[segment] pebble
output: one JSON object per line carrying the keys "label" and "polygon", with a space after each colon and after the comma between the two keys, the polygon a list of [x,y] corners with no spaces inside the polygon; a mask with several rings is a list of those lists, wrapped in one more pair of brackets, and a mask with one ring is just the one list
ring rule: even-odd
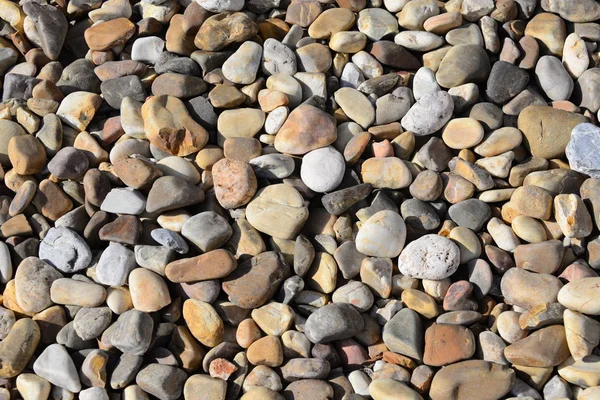
{"label": "pebble", "polygon": [[460,259],[460,250],[451,240],[435,234],[429,234],[409,243],[401,252],[398,262],[400,271],[403,275],[421,279],[440,280],[452,275],[458,267]]}
{"label": "pebble", "polygon": [[51,228],[46,235],[40,245],[40,258],[56,268],[61,272],[70,273],[76,272],[85,268],[89,265],[92,259],[91,251],[87,243],[76,233],[67,228],[62,227],[58,228]]}
{"label": "pebble", "polygon": [[424,136],[429,135],[441,129],[452,116],[454,104],[450,95],[442,91],[426,94],[415,103],[401,120],[402,126],[407,130],[411,131],[417,136]]}
{"label": "pebble", "polygon": [[300,174],[303,182],[312,190],[319,193],[330,192],[340,185],[344,176],[345,168],[345,163],[342,155],[332,147],[327,147],[319,149],[313,150],[308,153],[302,158],[302,162]]}
{"label": "pebble", "polygon": [[[360,315],[352,305],[344,303],[335,303],[323,307],[311,314],[306,321],[305,326],[305,333],[308,339],[313,343],[326,343],[335,340],[345,339],[353,336],[364,328],[364,323]],[[339,324],[333,325],[324,323],[324,321],[330,321],[333,320],[339,321]]]}
{"label": "pebble", "polygon": [[78,393],[81,389],[81,383],[74,362],[64,346],[57,344],[50,344],[40,355],[33,364],[33,369],[35,374],[45,379],[54,385],[58,386],[71,392]]}
{"label": "pebble", "polygon": [[599,169],[595,162],[595,158],[590,156],[598,146],[594,136],[597,132],[597,127],[589,123],[580,123],[573,128],[570,138],[565,150],[570,165],[573,170],[586,174],[597,179],[600,175],[597,171]]}

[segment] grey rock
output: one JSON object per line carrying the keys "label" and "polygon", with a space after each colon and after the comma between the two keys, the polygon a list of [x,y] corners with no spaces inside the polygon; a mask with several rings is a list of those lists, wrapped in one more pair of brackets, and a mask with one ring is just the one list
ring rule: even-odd
{"label": "grey rock", "polygon": [[162,275],[164,275],[164,271],[167,264],[173,260],[175,256],[174,252],[168,248],[163,246],[145,245],[136,245],[134,249],[136,263],[141,267],[149,269]]}
{"label": "grey rock", "polygon": [[187,378],[187,374],[181,369],[169,365],[155,364],[149,364],[140,370],[136,377],[136,382],[139,387],[146,392],[162,400],[175,400],[179,398],[183,390],[183,386]]}
{"label": "grey rock", "polygon": [[134,252],[121,244],[120,243],[112,242],[102,253],[96,267],[96,278],[99,283],[111,286],[121,286],[125,284],[130,273],[136,266]]}
{"label": "grey rock", "polygon": [[109,400],[109,396],[105,388],[99,387],[92,387],[82,390],[79,394],[79,400]]}
{"label": "grey rock", "polygon": [[600,93],[600,68],[590,68],[583,73],[577,80],[575,86],[573,96],[573,102],[580,107],[595,113],[600,109],[600,96],[597,94]]}
{"label": "grey rock", "polygon": [[411,89],[406,87],[400,87],[395,89],[392,93],[387,94],[377,99],[376,104],[377,107],[375,111],[375,124],[378,125],[388,124],[399,120],[404,117],[415,101]]}
{"label": "grey rock", "polygon": [[163,176],[155,180],[148,194],[146,209],[147,213],[161,213],[167,211],[184,207],[202,202],[205,197],[202,189],[188,181],[176,176]]}
{"label": "grey rock", "polygon": [[367,256],[359,252],[356,248],[356,243],[353,241],[346,241],[337,248],[334,253],[334,258],[336,261],[344,279],[351,279],[359,274],[362,262]]}
{"label": "grey rock", "polygon": [[301,277],[305,275],[314,260],[315,256],[315,251],[314,247],[309,239],[305,235],[299,234],[296,239],[294,249],[294,264],[293,262],[294,271],[297,275]]}
{"label": "grey rock", "polygon": [[120,315],[113,326],[111,326],[110,343],[124,353],[140,356],[144,354],[149,348],[151,343],[154,324],[152,317],[147,313],[132,309]]}
{"label": "grey rock", "polygon": [[64,273],[72,273],[87,268],[91,261],[92,257],[91,251],[87,243],[76,233],[67,228],[51,228],[46,235],[40,244],[39,257]]}
{"label": "grey rock", "polygon": [[570,139],[567,145],[565,152],[571,169],[584,174],[588,175],[593,178],[600,178],[600,158],[598,155],[600,151],[600,128],[590,123],[582,123],[573,128]]}
{"label": "grey rock", "polygon": [[364,76],[358,67],[352,62],[348,62],[344,67],[341,74],[340,79],[340,88],[348,87],[357,89],[365,80]]}
{"label": "grey rock", "polygon": [[106,196],[100,207],[101,210],[109,213],[122,214],[139,215],[143,213],[146,207],[146,199],[140,191],[129,188],[113,188]]}
{"label": "grey rock", "polygon": [[370,78],[365,81],[358,86],[358,90],[366,95],[375,95],[376,97],[380,97],[386,94],[396,86],[399,79],[398,75],[393,73],[389,73],[384,75]]}
{"label": "grey rock", "polygon": [[279,294],[279,298],[283,304],[288,304],[292,302],[297,296],[301,292],[302,292],[305,286],[304,280],[298,275],[295,275],[287,279],[283,283]]}
{"label": "grey rock", "polygon": [[37,32],[42,49],[47,57],[52,60],[57,60],[62,49],[68,30],[68,22],[64,14],[55,7],[48,4],[39,3],[31,1],[23,4],[23,10],[28,17],[33,21]]}
{"label": "grey rock", "polygon": [[56,154],[48,164],[48,171],[58,178],[64,180],[69,179],[76,180],[82,177],[88,169],[89,165],[89,161],[84,152],[74,147],[69,146],[63,148],[59,151]]}
{"label": "grey rock", "polygon": [[99,337],[110,324],[112,316],[112,311],[107,307],[95,307],[91,308],[83,307],[76,315],[73,322],[74,329],[81,339],[86,340],[90,340]]}
{"label": "grey rock", "polygon": [[478,345],[477,349],[479,358],[484,359],[482,360],[493,362],[498,364],[507,365],[509,364],[504,355],[504,350],[506,345],[502,338],[497,334],[490,331],[484,331],[479,334],[478,341]]}
{"label": "grey rock", "polygon": [[249,163],[253,169],[255,174],[258,178],[271,179],[281,179],[289,177],[293,172],[295,168],[295,164],[294,160],[291,156],[284,154],[275,153],[271,154],[265,154],[250,160]]}
{"label": "grey rock", "polygon": [[412,132],[417,136],[424,136],[429,135],[441,129],[452,116],[454,105],[452,98],[447,92],[441,91],[425,95],[414,104],[402,119],[401,123],[404,128]]}
{"label": "grey rock", "polygon": [[335,340],[348,339],[364,329],[364,323],[360,314],[352,305],[344,303],[333,303],[320,308],[315,311],[308,317],[304,326],[304,332],[307,338],[313,343],[327,343]]}
{"label": "grey rock", "polygon": [[18,59],[18,53],[12,48],[7,47],[0,49],[0,76],[4,75],[5,72],[10,68],[15,65]]}
{"label": "grey rock", "polygon": [[10,252],[8,247],[4,241],[0,241],[0,283],[6,283],[13,278],[13,268],[11,256]]}
{"label": "grey rock", "polygon": [[146,98],[145,90],[140,79],[137,75],[131,75],[107,80],[101,83],[100,88],[105,101],[114,109],[120,109],[122,100],[126,97],[129,97],[140,102],[144,102]]}
{"label": "grey rock", "polygon": [[186,254],[189,250],[189,246],[181,236],[176,232],[167,229],[159,228],[160,229],[155,229],[151,232],[151,236],[154,240],[170,250],[174,251],[180,254]]}
{"label": "grey rock", "polygon": [[62,146],[63,136],[63,127],[62,123],[56,114],[48,114],[43,117],[42,128],[36,133],[36,137],[40,142],[44,148],[48,157],[52,157],[59,151]]}
{"label": "grey rock", "polygon": [[[483,48],[484,44],[484,39],[482,35],[481,29],[475,24],[471,23],[467,23],[457,28],[451,30],[446,34],[445,38],[447,42],[453,46],[466,45],[471,45]],[[487,69],[489,73],[489,66]]]}
{"label": "grey rock", "polygon": [[207,211],[193,216],[186,221],[182,228],[181,234],[200,249],[204,252],[207,252],[219,248],[227,242],[233,233],[233,230],[226,219],[213,211]]}
{"label": "grey rock", "polygon": [[246,8],[255,13],[259,14],[263,14],[267,13],[270,9],[278,8],[280,4],[280,0],[247,0],[245,3]]}
{"label": "grey rock", "polygon": [[412,199],[408,199],[401,204],[400,212],[406,224],[407,225],[417,232],[423,232],[430,231],[437,228],[440,224],[440,219],[435,209],[426,202],[414,198]]}
{"label": "grey rock", "polygon": [[43,351],[33,364],[33,369],[35,374],[47,380],[52,384],[75,393],[81,391],[81,385],[76,367],[65,347],[59,344],[51,344]]}
{"label": "grey rock", "polygon": [[293,358],[281,367],[282,376],[287,381],[291,382],[303,379],[326,379],[330,372],[330,366],[329,361],[318,358]]}
{"label": "grey rock", "polygon": [[137,373],[143,362],[143,357],[131,354],[123,353],[117,362],[111,375],[110,382],[110,387],[114,389],[122,389],[129,385],[129,383],[133,381]]}
{"label": "grey rock", "polygon": [[328,213],[336,216],[340,215],[360,201],[369,196],[372,190],[372,184],[366,183],[357,185],[332,192],[324,195],[321,200],[324,207]]}
{"label": "grey rock", "polygon": [[460,226],[466,227],[476,232],[481,230],[491,217],[491,210],[488,204],[478,199],[469,199],[460,202],[449,207],[448,214],[452,220]]}
{"label": "grey rock", "polygon": [[254,82],[261,62],[262,54],[262,47],[254,42],[248,41],[243,43],[235,53],[234,53],[223,63],[222,70],[224,77],[233,82],[239,84],[250,84]]}
{"label": "grey rock", "polygon": [[471,109],[469,113],[469,117],[475,119],[481,123],[486,130],[492,130],[500,128],[503,125],[504,115],[501,108],[494,104],[489,102],[482,102],[474,105]]}
{"label": "grey rock", "polygon": [[194,76],[201,76],[201,70],[199,66],[195,61],[188,57],[184,57],[180,56],[175,53],[164,51],[158,58],[154,66],[155,72],[159,74],[168,73],[176,73]]}
{"label": "grey rock", "polygon": [[41,80],[30,76],[11,73],[5,74],[4,80],[2,97],[2,101],[5,102],[11,99],[21,99],[26,100],[32,97],[32,90]]}
{"label": "grey rock", "polygon": [[359,312],[366,312],[373,306],[374,300],[373,294],[367,285],[358,281],[351,281],[346,284],[336,289],[332,295],[332,303],[346,303],[356,307]]}
{"label": "grey rock", "polygon": [[273,38],[267,38],[263,45],[263,53],[262,70],[265,75],[271,75],[280,73],[292,76],[297,72],[297,67],[296,56],[292,50],[286,45]]}
{"label": "grey rock", "polygon": [[486,94],[495,104],[504,104],[522,91],[527,85],[529,81],[529,75],[526,70],[520,68],[510,63],[503,61],[497,61],[493,65],[487,81]]}
{"label": "grey rock", "polygon": [[392,351],[413,358],[417,360],[421,360],[423,356],[424,338],[423,326],[420,318],[416,312],[408,308],[404,308],[397,313],[384,325],[382,333],[382,338],[387,347]]}
{"label": "grey rock", "polygon": [[194,120],[201,124],[204,128],[209,129],[216,129],[217,123],[217,116],[212,106],[208,100],[203,97],[199,96],[184,102],[188,111]]}
{"label": "grey rock", "polygon": [[535,74],[537,82],[547,96],[553,101],[562,100],[568,100],[570,97],[574,87],[573,80],[563,65],[560,59],[551,55],[547,55],[540,58],[537,63],[535,70]]}
{"label": "grey rock", "polygon": [[78,91],[85,91],[99,94],[101,81],[94,72],[94,65],[89,61],[85,59],[78,59],[64,68],[60,79],[57,83],[57,85],[65,95]]}
{"label": "grey rock", "polygon": [[427,67],[420,67],[415,74],[413,78],[413,94],[416,100],[418,100],[425,95],[428,94],[434,93],[441,90],[437,82],[434,74],[432,70]]}
{"label": "grey rock", "polygon": [[419,149],[415,156],[415,160],[424,167],[429,170],[440,172],[446,169],[449,161],[454,157],[452,151],[443,141],[443,140],[437,137],[432,137],[428,142]]}
{"label": "grey rock", "polygon": [[558,375],[555,375],[547,381],[543,388],[544,399],[549,400],[557,400],[567,398],[572,398],[572,390],[568,382],[566,381]]}
{"label": "grey rock", "polygon": [[[75,322],[71,321],[61,328],[56,337],[56,342],[70,349],[75,350],[91,349],[97,345],[97,342],[94,340],[85,340],[80,337],[77,333],[74,328],[74,323]],[[67,315],[73,318],[80,311],[80,307],[76,306],[72,306],[68,311]]]}

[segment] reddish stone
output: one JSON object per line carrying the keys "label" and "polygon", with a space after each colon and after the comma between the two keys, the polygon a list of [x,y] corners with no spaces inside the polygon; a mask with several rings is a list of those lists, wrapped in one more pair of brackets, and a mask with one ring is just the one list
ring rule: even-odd
{"label": "reddish stone", "polygon": [[368,353],[359,343],[352,339],[346,339],[335,342],[335,346],[341,359],[342,364],[346,369],[353,370],[358,369],[368,358]]}
{"label": "reddish stone", "polygon": [[142,225],[140,221],[136,216],[130,215],[121,215],[114,221],[105,225],[99,230],[99,239],[105,241],[117,242],[125,244],[135,245],[137,243],[142,231]]}
{"label": "reddish stone", "polygon": [[209,370],[209,374],[214,378],[219,378],[223,380],[227,381],[232,374],[238,370],[238,369],[234,364],[227,360],[223,358],[217,358],[210,363]]}
{"label": "reddish stone", "polygon": [[475,351],[475,341],[473,333],[467,328],[460,325],[440,324],[434,323],[426,330],[425,337],[425,347],[423,361],[427,365],[439,367],[471,358]]}
{"label": "reddish stone", "polygon": [[471,295],[473,288],[471,283],[463,280],[453,283],[449,288],[444,298],[443,305],[444,310],[448,311],[463,310],[471,310],[476,311],[478,307],[477,303],[471,299]]}

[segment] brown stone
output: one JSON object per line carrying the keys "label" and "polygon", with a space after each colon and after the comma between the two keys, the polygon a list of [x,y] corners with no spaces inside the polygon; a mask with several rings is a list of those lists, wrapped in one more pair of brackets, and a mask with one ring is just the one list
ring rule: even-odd
{"label": "brown stone", "polygon": [[246,100],[246,96],[234,86],[222,85],[217,85],[214,89],[209,92],[208,97],[213,107],[220,108],[234,108],[242,104]]}
{"label": "brown stone", "polygon": [[520,245],[515,249],[514,254],[515,262],[517,267],[536,272],[552,274],[560,267],[563,259],[564,251],[564,247],[562,241],[558,240],[549,240],[544,242]]}
{"label": "brown stone", "polygon": [[267,336],[257,340],[250,345],[247,352],[248,361],[254,365],[264,365],[270,367],[279,367],[283,362],[283,350],[280,339],[275,336]]}
{"label": "brown stone", "polygon": [[188,282],[208,280],[222,278],[228,276],[237,266],[236,260],[229,251],[222,249],[218,249],[210,251],[199,256],[173,261],[166,266],[165,273],[168,279],[173,282]]}
{"label": "brown stone", "polygon": [[20,374],[29,362],[40,340],[40,330],[36,322],[28,318],[24,318],[17,321],[10,330],[8,335],[0,344],[0,377],[5,378],[11,378]]}
{"label": "brown stone", "polygon": [[73,208],[73,204],[71,200],[56,183],[48,179],[46,179],[40,182],[37,193],[34,195],[33,203],[43,216],[53,221],[55,221]]}
{"label": "brown stone", "polygon": [[3,237],[7,238],[13,236],[20,236],[27,237],[32,235],[33,233],[32,229],[24,214],[20,214],[13,217],[8,220],[0,227],[0,231]]}
{"label": "brown stone", "polygon": [[337,137],[336,124],[335,119],[330,115],[316,107],[306,104],[299,106],[290,113],[287,119],[275,137],[275,147],[279,152],[297,155],[302,155],[312,150],[330,145],[335,141]]}
{"label": "brown stone", "polygon": [[443,304],[444,310],[449,311],[468,310],[477,311],[478,305],[471,297],[473,287],[471,283],[465,280],[461,280],[453,283],[448,289],[444,297]]}
{"label": "brown stone", "polygon": [[136,30],[136,26],[127,18],[118,18],[108,21],[99,23],[85,30],[84,34],[85,40],[91,50],[104,51],[123,44],[129,40],[132,37]]}
{"label": "brown stone", "polygon": [[142,232],[142,223],[136,216],[130,215],[121,215],[115,220],[105,225],[100,229],[99,234],[100,240],[123,243],[124,244],[134,245],[138,243],[138,240]]}
{"label": "brown stone", "polygon": [[416,70],[421,67],[421,63],[418,58],[417,58],[401,46],[391,41],[381,40],[373,43],[370,52],[378,61],[385,65],[399,69]]}
{"label": "brown stone", "polygon": [[454,363],[472,357],[475,351],[475,339],[473,333],[467,328],[460,325],[440,324],[434,323],[425,331],[425,347],[423,360],[425,364],[438,367]]}
{"label": "brown stone", "polygon": [[35,174],[42,171],[46,163],[46,153],[44,148],[37,138],[32,135],[21,135],[19,136],[12,137],[8,143],[8,157],[15,171],[16,172],[21,175],[26,175]]}
{"label": "brown stone", "polygon": [[249,39],[256,35],[258,31],[258,25],[243,13],[237,12],[232,14],[222,13],[207,18],[201,26],[195,37],[194,42],[195,46],[201,50],[216,51],[223,49],[233,43],[239,43]]}
{"label": "brown stone", "polygon": [[225,139],[223,146],[223,150],[225,158],[241,161],[247,163],[252,159],[262,155],[262,147],[260,141],[254,138],[235,138],[233,137]]}
{"label": "brown stone", "polygon": [[516,342],[510,345],[505,348],[504,354],[508,361],[514,364],[533,367],[551,367],[559,365],[568,358],[570,354],[566,339],[565,328],[561,325],[555,325],[538,330],[532,333],[527,337]]}
{"label": "brown stone", "polygon": [[227,159],[222,159],[215,164],[212,169],[215,192],[218,201],[221,206],[228,209],[237,208],[246,204],[250,201],[256,192],[257,188],[257,181],[253,170],[250,165],[242,161]]}
{"label": "brown stone", "polygon": [[194,153],[202,149],[206,144],[208,140],[208,133],[203,127],[193,120],[182,101],[176,97],[168,96],[153,96],[142,105],[142,117],[144,121],[144,129],[148,138],[152,144],[160,149],[173,155],[184,156]]}
{"label": "brown stone", "polygon": [[516,189],[511,198],[510,202],[514,208],[519,214],[544,220],[551,219],[552,211],[553,198],[547,191],[537,186],[526,185]]}

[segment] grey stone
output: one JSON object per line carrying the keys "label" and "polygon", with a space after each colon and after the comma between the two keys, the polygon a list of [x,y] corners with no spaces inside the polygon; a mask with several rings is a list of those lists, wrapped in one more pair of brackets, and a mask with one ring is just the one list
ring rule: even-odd
{"label": "grey stone", "polygon": [[321,200],[322,203],[327,212],[333,215],[340,215],[353,206],[370,195],[372,189],[372,185],[368,183],[365,183],[353,186],[325,194]]}
{"label": "grey stone", "polygon": [[160,213],[196,204],[202,202],[205,198],[203,190],[189,181],[177,176],[163,176],[155,180],[148,194],[146,209],[147,213]]}
{"label": "grey stone", "polygon": [[249,163],[254,171],[255,175],[259,178],[270,179],[281,179],[289,177],[293,172],[295,168],[295,164],[294,160],[290,155],[274,153],[272,154],[265,154],[250,160]]}
{"label": "grey stone", "polygon": [[402,119],[401,123],[404,128],[412,132],[417,136],[424,136],[429,135],[441,129],[452,116],[454,105],[452,98],[447,92],[440,91],[433,93],[424,95],[419,101],[412,106],[408,112]]}
{"label": "grey stone", "polygon": [[91,308],[83,307],[76,315],[73,322],[73,327],[80,338],[84,340],[90,340],[99,337],[110,324],[111,323],[112,313],[109,307],[95,307]]}
{"label": "grey stone", "polygon": [[155,72],[159,74],[168,73],[176,73],[194,76],[201,76],[201,70],[199,66],[195,61],[188,57],[183,57],[171,52],[166,51],[161,53],[161,54],[156,61],[154,68]]}
{"label": "grey stone", "polygon": [[[77,333],[74,328],[74,322],[72,321],[63,326],[59,331],[56,336],[56,342],[70,349],[75,350],[91,349],[98,343],[94,340],[83,340]],[[80,310],[80,307],[76,306],[71,306],[70,309],[67,306],[67,315],[73,318]]]}
{"label": "grey stone", "polygon": [[4,83],[2,89],[2,101],[5,102],[11,99],[21,99],[26,100],[32,97],[32,90],[41,80],[30,76],[10,73],[7,73],[4,78]]}
{"label": "grey stone", "polygon": [[565,152],[571,169],[584,174],[588,175],[593,178],[600,178],[600,158],[598,155],[600,151],[600,128],[590,123],[582,123],[573,128],[570,139],[567,145]]}
{"label": "grey stone", "polygon": [[460,226],[466,227],[476,232],[481,230],[491,217],[491,210],[488,204],[478,199],[469,199],[460,202],[449,207],[448,214],[452,220]]}
{"label": "grey stone", "polygon": [[382,338],[385,344],[391,351],[413,358],[417,360],[421,360],[423,356],[424,336],[423,326],[420,318],[416,312],[408,308],[404,308],[397,313],[384,325],[382,333]]}
{"label": "grey stone", "polygon": [[92,387],[82,390],[79,394],[79,400],[109,400],[109,396],[105,388],[99,387]]}
{"label": "grey stone", "polygon": [[175,400],[179,398],[183,390],[183,386],[187,378],[187,374],[181,369],[169,365],[155,364],[149,364],[140,370],[136,377],[136,382],[139,387],[146,392],[162,400]]}
{"label": "grey stone", "polygon": [[58,178],[64,180],[69,179],[76,180],[82,177],[88,169],[89,165],[89,161],[84,152],[74,147],[69,146],[60,149],[48,164],[48,171]]}
{"label": "grey stone", "polygon": [[186,254],[189,250],[189,246],[181,236],[176,232],[167,229],[159,228],[160,229],[155,229],[151,232],[151,236],[154,240],[162,245],[168,249],[176,252],[180,254]]}
{"label": "grey stone", "polygon": [[146,98],[145,90],[140,79],[137,75],[129,75],[131,76],[126,76],[107,80],[101,83],[100,88],[105,101],[114,109],[120,109],[122,100],[126,97],[129,97],[140,102],[144,102]]}
{"label": "grey stone", "polygon": [[419,149],[415,156],[417,163],[429,170],[440,172],[446,169],[449,161],[454,157],[452,151],[443,141],[443,140],[437,137],[431,137],[428,142]]}
{"label": "grey stone", "polygon": [[314,260],[315,256],[315,251],[314,247],[309,239],[305,235],[299,234],[296,239],[294,249],[294,261],[293,265],[295,273],[301,277],[305,275]]}
{"label": "grey stone", "polygon": [[263,45],[263,51],[262,70],[265,75],[271,75],[280,73],[292,76],[297,72],[297,67],[296,56],[292,50],[286,45],[273,38],[267,38]]}
{"label": "grey stone", "polygon": [[423,232],[430,231],[437,228],[440,224],[440,219],[434,208],[429,205],[429,203],[414,198],[412,199],[408,199],[401,204],[400,210],[402,217],[407,225],[417,232]]}
{"label": "grey stone", "polygon": [[106,196],[100,208],[103,211],[116,214],[122,214],[139,215],[143,213],[146,207],[146,199],[140,191],[129,188],[113,188]]}
{"label": "grey stone", "polygon": [[340,88],[348,87],[357,89],[365,80],[364,76],[358,67],[353,62],[348,62],[344,67],[341,74],[340,79]]}
{"label": "grey stone", "polygon": [[373,77],[368,79],[359,85],[357,89],[366,95],[374,95],[378,98],[386,94],[396,86],[399,79],[398,75],[394,73],[390,73],[380,76]]}
{"label": "grey stone", "polygon": [[121,244],[120,243],[112,242],[102,253],[96,267],[96,278],[99,283],[111,286],[121,286],[125,284],[130,273],[136,266],[134,252]]}
{"label": "grey stone", "polygon": [[217,123],[217,116],[212,106],[208,100],[201,96],[199,96],[188,100],[184,102],[188,111],[194,120],[201,124],[204,128],[209,129],[216,129]]}
{"label": "grey stone", "polygon": [[91,251],[87,243],[76,233],[66,228],[51,228],[46,235],[40,244],[39,257],[64,273],[72,273],[87,268],[91,261],[92,257]]}
{"label": "grey stone", "polygon": [[213,211],[207,211],[193,216],[186,221],[182,228],[181,234],[200,249],[204,252],[207,252],[219,248],[227,242],[234,232],[226,219]]}
{"label": "grey stone", "polygon": [[0,241],[0,283],[4,284],[11,280],[13,276],[13,269],[11,255],[8,247],[4,241]]}
{"label": "grey stone", "polygon": [[547,381],[543,388],[544,399],[549,400],[557,400],[567,398],[572,398],[572,390],[568,382],[566,381],[558,375],[555,375]]}
{"label": "grey stone", "polygon": [[64,68],[60,79],[57,83],[57,85],[63,94],[67,95],[77,91],[83,91],[95,93],[99,93],[101,83],[94,71],[94,65],[89,61],[85,59],[78,59]]}
{"label": "grey stone", "polygon": [[529,75],[526,70],[520,68],[510,63],[503,61],[497,61],[493,65],[487,81],[486,94],[495,104],[503,104],[519,94],[527,85],[529,81]]}
{"label": "grey stone", "polygon": [[573,96],[573,102],[580,107],[595,113],[600,109],[600,97],[598,94],[600,91],[600,68],[590,68],[583,73],[577,80],[575,86]]}
{"label": "grey stone", "polygon": [[563,65],[560,59],[550,55],[540,57],[536,65],[535,72],[536,80],[539,85],[547,96],[553,101],[564,100],[568,100],[570,97],[574,87],[573,80]]}
{"label": "grey stone", "polygon": [[81,385],[76,367],[73,361],[64,346],[57,344],[51,344],[43,351],[33,364],[33,369],[35,374],[47,380],[52,384],[60,387],[75,393],[81,391]]}
{"label": "grey stone", "polygon": [[349,338],[360,332],[364,327],[364,323],[360,314],[352,305],[344,303],[333,303],[320,308],[315,311],[308,317],[304,326],[305,334],[312,343],[324,343]]}
{"label": "grey stone", "polygon": [[292,302],[296,298],[299,293],[303,291],[305,284],[303,279],[299,275],[295,275],[287,279],[286,279],[282,285],[279,295],[280,300],[284,304],[288,304]]}
{"label": "grey stone", "polygon": [[110,387],[114,389],[120,389],[124,388],[132,382],[143,362],[143,357],[131,354],[123,353],[117,362],[111,375],[110,382]]}
{"label": "grey stone", "polygon": [[5,72],[10,68],[15,65],[18,59],[18,53],[14,49],[9,47],[5,47],[0,49],[0,76],[4,75]]}
{"label": "grey stone", "polygon": [[262,48],[258,43],[248,41],[243,43],[235,53],[234,53],[223,63],[222,70],[224,77],[233,82],[239,84],[250,84],[254,82],[259,68],[262,56]]}
{"label": "grey stone", "polygon": [[395,89],[392,93],[383,96],[377,99],[376,104],[376,125],[381,125],[397,121],[404,117],[414,103],[413,95],[411,89],[407,87],[400,87]]}
{"label": "grey stone", "polygon": [[62,146],[63,136],[63,127],[62,123],[56,114],[48,114],[43,117],[43,123],[41,129],[36,133],[36,137],[40,142],[44,148],[48,157],[52,157],[59,151]]}
{"label": "grey stone", "polygon": [[64,14],[55,7],[48,4],[33,2],[27,2],[23,4],[23,10],[28,17],[33,21],[38,35],[41,47],[47,57],[52,60],[57,60],[62,49],[68,30],[68,22]]}
{"label": "grey stone", "polygon": [[351,281],[346,284],[336,289],[332,295],[332,303],[346,303],[356,307],[359,312],[366,312],[373,306],[374,300],[373,294],[367,285],[358,281]]}
{"label": "grey stone", "polygon": [[115,323],[111,328],[111,333],[109,339],[111,344],[123,352],[132,355],[143,355],[149,348],[151,343],[154,324],[152,317],[147,313],[132,309],[120,315]]}
{"label": "grey stone", "polygon": [[174,259],[175,253],[167,247],[150,245],[136,245],[134,249],[136,263],[140,266],[151,270],[163,276],[166,265]]}

